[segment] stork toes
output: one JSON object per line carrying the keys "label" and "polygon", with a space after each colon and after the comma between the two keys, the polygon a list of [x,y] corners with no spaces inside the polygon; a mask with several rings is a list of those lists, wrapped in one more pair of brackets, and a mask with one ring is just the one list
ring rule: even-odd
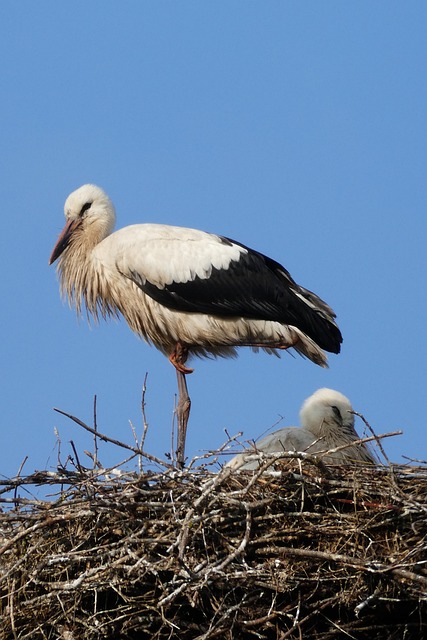
{"label": "stork toes", "polygon": [[176,369],[179,372],[185,375],[193,373],[194,369],[186,367],[185,363],[188,357],[188,348],[182,342],[177,342],[175,348],[175,349],[169,357],[170,361]]}
{"label": "stork toes", "polygon": [[190,374],[194,372],[194,369],[186,367],[186,366],[176,360],[175,355],[176,354],[172,354],[169,358],[170,361],[176,369],[179,372],[185,375]]}

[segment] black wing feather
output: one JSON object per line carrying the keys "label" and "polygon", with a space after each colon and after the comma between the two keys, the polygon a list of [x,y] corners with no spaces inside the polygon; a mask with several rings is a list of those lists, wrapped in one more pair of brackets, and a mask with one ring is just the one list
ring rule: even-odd
{"label": "black wing feather", "polygon": [[[342,338],[338,328],[333,320],[334,316],[333,311],[316,295],[298,286],[286,269],[270,258],[239,243],[226,238],[221,239],[227,243],[232,242],[246,249],[247,253],[241,253],[238,261],[231,261],[227,269],[213,269],[208,279],[196,276],[193,280],[182,283],[171,283],[161,289],[147,280],[142,280],[139,274],[132,272],[130,277],[145,293],[164,306],[182,312],[189,312],[231,317],[233,316],[253,319],[274,321],[295,326],[312,338],[322,348],[335,353],[339,352]],[[318,301],[317,310],[313,308],[295,293],[313,303]]]}

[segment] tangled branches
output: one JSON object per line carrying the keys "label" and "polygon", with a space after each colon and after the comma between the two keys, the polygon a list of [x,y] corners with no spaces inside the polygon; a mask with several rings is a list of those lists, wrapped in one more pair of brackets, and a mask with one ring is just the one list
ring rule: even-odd
{"label": "tangled branches", "polygon": [[[231,638],[294,639],[379,638],[422,638],[426,633],[427,470],[423,467],[329,467],[327,473],[309,456],[274,454],[273,473],[234,472],[225,467],[214,473],[209,465],[178,471],[170,464],[155,460],[157,469],[139,473],[103,469],[99,463],[87,470],[79,463],[72,471],[62,468],[5,481],[0,493],[4,508],[0,515],[0,581],[2,638],[83,640],[166,638],[192,639]],[[20,496],[23,485],[60,486],[56,499],[31,500]],[[146,455],[137,447],[132,455]]]}

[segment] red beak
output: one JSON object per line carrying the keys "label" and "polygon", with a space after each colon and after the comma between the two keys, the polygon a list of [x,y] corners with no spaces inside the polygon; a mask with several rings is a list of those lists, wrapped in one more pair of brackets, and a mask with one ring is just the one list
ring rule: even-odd
{"label": "red beak", "polygon": [[81,220],[77,219],[78,220],[71,220],[67,222],[59,237],[55,246],[51,254],[49,261],[49,265],[53,264],[59,257],[67,247],[75,229],[79,226]]}

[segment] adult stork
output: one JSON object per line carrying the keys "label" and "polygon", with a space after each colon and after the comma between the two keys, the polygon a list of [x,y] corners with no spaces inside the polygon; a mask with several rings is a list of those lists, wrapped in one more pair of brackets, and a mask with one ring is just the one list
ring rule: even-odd
{"label": "adult stork", "polygon": [[178,425],[177,460],[179,466],[183,466],[186,431],[190,408],[186,377],[192,370],[185,365],[189,355],[236,356],[236,347],[261,348],[270,353],[291,347],[317,364],[327,366],[324,350],[339,354],[342,339],[332,309],[315,294],[297,284],[285,268],[264,255],[228,238],[193,229],[157,224],[139,224],[128,226],[112,233],[115,223],[115,211],[112,201],[100,187],[87,183],[69,195],[64,206],[66,222],[50,257],[50,265],[57,260],[61,292],[80,314],[83,302],[88,313],[96,318],[122,314],[133,331],[167,355],[177,371],[179,395],[177,410]]}
{"label": "adult stork", "polygon": [[[345,464],[361,462],[375,464],[375,459],[365,443],[354,444],[359,438],[354,425],[354,414],[350,401],[341,393],[331,389],[323,388],[318,390],[303,403],[300,413],[301,427],[284,427],[268,435],[255,443],[253,447],[239,454],[229,461],[226,465],[236,469],[253,470],[259,466],[260,460],[254,454],[258,452],[267,453],[275,453],[287,451],[293,451],[306,452],[319,455],[326,464]],[[344,447],[340,450],[329,452],[339,447]]]}

